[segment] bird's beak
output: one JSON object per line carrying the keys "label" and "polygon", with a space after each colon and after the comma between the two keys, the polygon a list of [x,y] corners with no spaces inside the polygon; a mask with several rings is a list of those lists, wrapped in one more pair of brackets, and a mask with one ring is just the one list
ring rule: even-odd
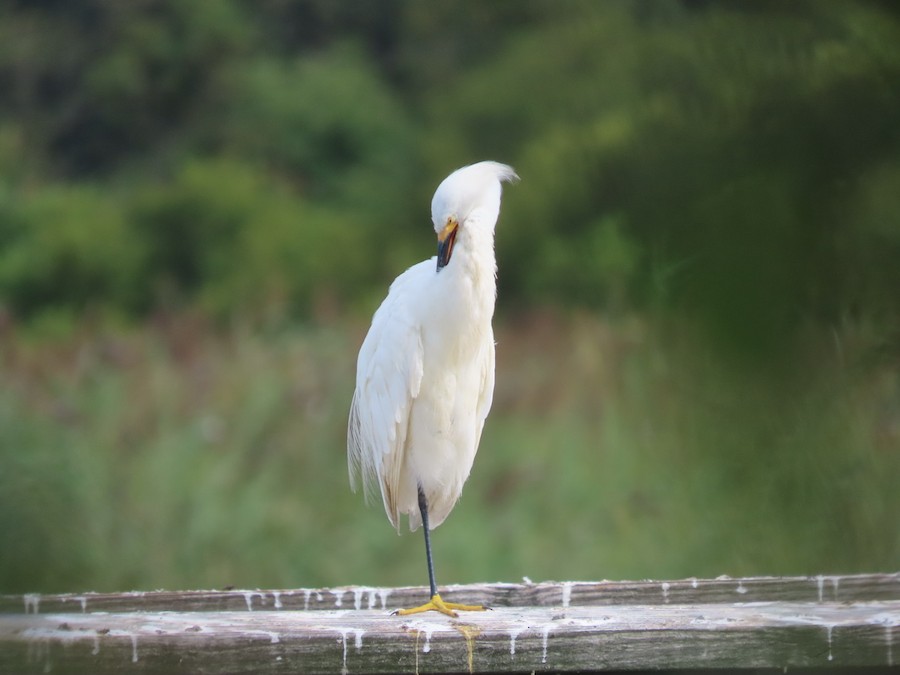
{"label": "bird's beak", "polygon": [[445,226],[438,234],[437,267],[438,272],[442,268],[447,265],[451,257],[457,234],[458,228],[458,222],[456,218],[449,218]]}

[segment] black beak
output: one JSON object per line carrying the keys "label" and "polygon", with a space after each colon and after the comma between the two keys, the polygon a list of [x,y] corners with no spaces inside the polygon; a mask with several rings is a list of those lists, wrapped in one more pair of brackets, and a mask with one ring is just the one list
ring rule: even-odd
{"label": "black beak", "polygon": [[451,257],[457,234],[458,226],[453,226],[443,239],[438,241],[437,258],[437,271],[439,271],[449,263]]}

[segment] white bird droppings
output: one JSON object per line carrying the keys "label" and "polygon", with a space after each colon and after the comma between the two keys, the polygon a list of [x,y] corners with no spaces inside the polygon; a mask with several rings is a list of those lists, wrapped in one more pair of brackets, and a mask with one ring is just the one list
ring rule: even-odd
{"label": "white bird droppings", "polygon": [[65,596],[61,598],[62,602],[65,603],[69,602],[70,600],[74,601],[78,601],[80,605],[82,613],[86,613],[87,597],[82,595],[83,596]]}
{"label": "white bird droppings", "polygon": [[272,593],[274,601],[274,609],[282,609],[283,606],[281,600],[281,593],[277,591]]}
{"label": "white bird droppings", "polygon": [[245,632],[248,634],[259,635],[269,638],[270,644],[276,644],[280,643],[280,634],[276,632],[271,631],[259,630],[249,630]]}
{"label": "white bird droppings", "polygon": [[378,589],[377,594],[379,598],[382,610],[386,609],[387,600],[391,592],[391,589]]}
{"label": "white bird droppings", "polygon": [[342,660],[342,669],[341,671],[342,675],[347,675],[348,671],[347,666],[347,645],[346,641],[347,635],[347,630],[341,630],[342,648]]}
{"label": "white bird droppings", "polygon": [[304,610],[308,610],[309,608],[309,603],[311,595],[311,590],[309,589],[304,589]]}
{"label": "white bird droppings", "polygon": [[548,640],[550,631],[554,628],[554,624],[549,623],[542,626],[542,663],[546,663],[547,661]]}
{"label": "white bird droppings", "polygon": [[31,613],[36,614],[39,612],[40,594],[33,593],[23,595],[25,612],[27,614]]}
{"label": "white bird droppings", "polygon": [[434,623],[418,620],[414,620],[405,625],[406,630],[415,632],[417,636],[417,641],[419,635],[424,634],[425,638],[422,649],[422,654],[430,652],[431,648],[430,642],[433,632],[446,632],[452,629],[445,624]]}
{"label": "white bird droppings", "polygon": [[747,593],[748,589],[747,588],[743,586],[742,581],[739,580],[739,582],[735,592],[742,595]]}
{"label": "white bird droppings", "polygon": [[137,648],[138,638],[136,634],[131,634],[130,636],[132,644],[132,662],[137,664],[138,660],[138,653]]}
{"label": "white bird droppings", "polygon": [[331,592],[335,599],[334,604],[335,607],[342,607],[343,597],[345,591],[341,590],[332,590]]}
{"label": "white bird droppings", "polygon": [[885,625],[885,637],[887,645],[887,658],[889,667],[894,666],[893,662],[892,645],[893,639],[892,632],[893,626],[889,625]]}
{"label": "white bird droppings", "polygon": [[573,582],[566,582],[562,584],[562,604],[563,608],[568,608],[570,605]]}
{"label": "white bird droppings", "polygon": [[661,586],[664,602],[667,603],[669,602],[669,596],[670,584],[667,582],[662,582]]}
{"label": "white bird droppings", "polygon": [[248,611],[253,611],[253,607],[252,604],[254,596],[258,596],[262,599],[262,594],[258,592],[246,591],[242,592]]}
{"label": "white bird droppings", "polygon": [[823,575],[819,575],[814,579],[816,579],[819,603],[824,601],[824,590],[825,580],[828,579],[831,583],[833,595],[833,600],[838,601],[838,594],[840,579],[840,577],[827,577]]}
{"label": "white bird droppings", "polygon": [[887,658],[888,666],[894,666],[893,653],[893,634],[894,630],[900,623],[900,615],[893,613],[883,613],[875,616],[869,621],[873,624],[884,626],[885,636],[885,642],[887,650]]}
{"label": "white bird droppings", "polygon": [[362,647],[362,638],[364,634],[364,630],[360,629],[345,627],[340,627],[336,629],[340,632],[342,644],[342,675],[347,675],[348,671],[347,666],[347,641],[348,635],[352,632],[354,635],[354,645],[357,651],[360,651]]}
{"label": "white bird droppings", "polygon": [[354,607],[357,611],[361,609],[362,597],[366,589],[358,587],[353,590],[354,600]]}
{"label": "white bird droppings", "polygon": [[516,627],[509,630],[510,639],[510,643],[509,652],[511,656],[514,656],[516,652],[516,641],[519,634],[525,630],[525,627]]}

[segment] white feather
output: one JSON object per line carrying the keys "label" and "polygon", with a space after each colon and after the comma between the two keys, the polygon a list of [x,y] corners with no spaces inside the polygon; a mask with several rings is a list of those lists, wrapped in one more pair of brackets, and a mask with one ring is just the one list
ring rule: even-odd
{"label": "white feather", "polygon": [[444,521],[457,501],[471,469],[493,397],[495,353],[491,323],[496,295],[496,266],[493,243],[494,229],[500,208],[501,182],[518,178],[510,167],[494,162],[481,162],[455,171],[439,185],[431,205],[435,232],[440,232],[451,217],[460,223],[450,262],[438,271],[434,258],[411,267],[394,281],[384,302],[376,312],[358,357],[356,386],[348,426],[348,462],[353,489],[361,480],[368,499],[379,489],[389,521],[399,530],[401,514],[408,514],[411,530],[421,525],[416,489],[421,485],[428,503],[431,529]]}

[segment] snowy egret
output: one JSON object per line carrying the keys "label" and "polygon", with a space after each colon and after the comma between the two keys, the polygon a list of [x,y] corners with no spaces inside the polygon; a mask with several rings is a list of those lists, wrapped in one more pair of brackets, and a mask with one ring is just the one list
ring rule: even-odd
{"label": "snowy egret", "polygon": [[494,338],[491,322],[495,306],[497,269],[494,251],[494,229],[499,214],[502,182],[519,178],[510,166],[485,160],[456,170],[438,186],[431,204],[432,218],[438,242],[437,256],[412,266],[396,279],[375,315],[358,357],[356,384],[348,423],[348,459],[351,487],[355,490],[361,479],[367,499],[379,488],[387,517],[399,533],[401,515],[407,514],[411,532],[423,525],[431,598],[424,606],[398,611],[403,614],[434,610],[456,617],[455,610],[479,610],[484,608],[442,601],[435,582],[429,531],[443,522],[458,499],[471,468],[492,401],[495,372]]}

